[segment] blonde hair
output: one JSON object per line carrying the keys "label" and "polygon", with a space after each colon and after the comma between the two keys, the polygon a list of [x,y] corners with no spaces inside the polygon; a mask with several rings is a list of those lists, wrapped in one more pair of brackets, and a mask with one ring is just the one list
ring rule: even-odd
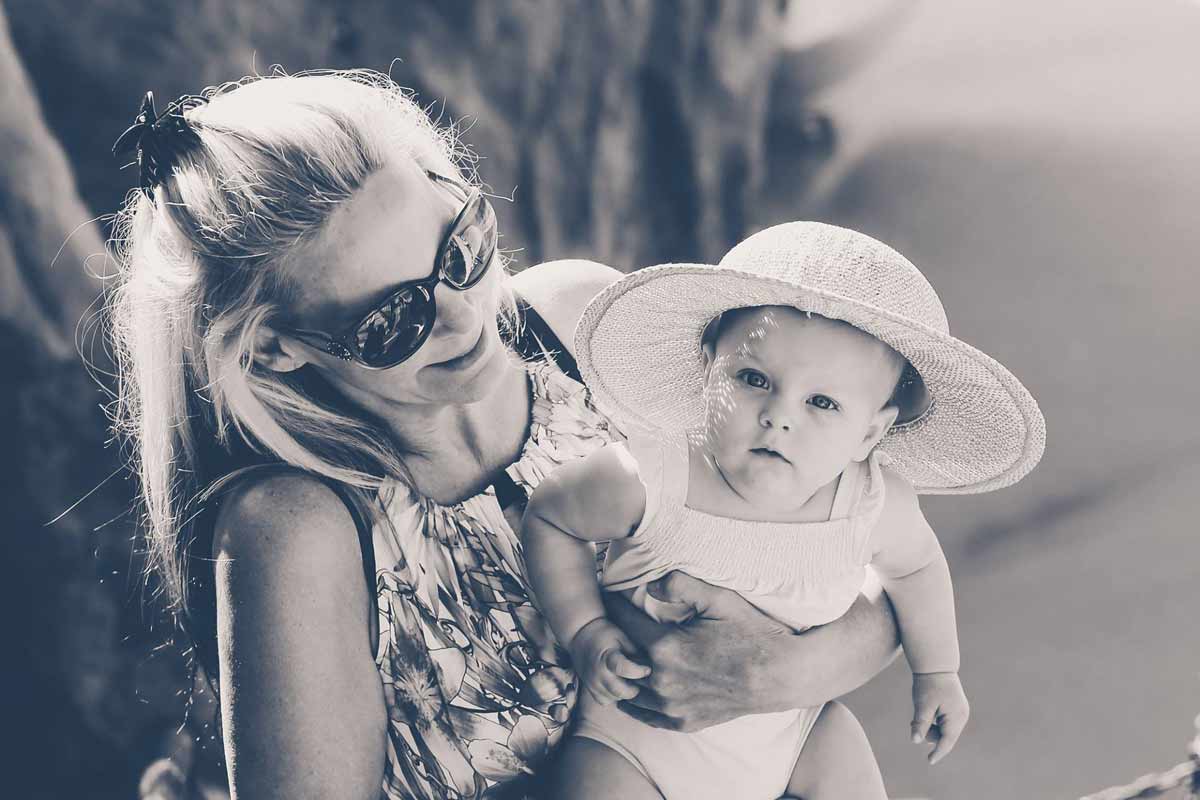
{"label": "blonde hair", "polygon": [[[193,536],[190,515],[199,496],[229,477],[230,453],[248,450],[369,493],[387,477],[404,479],[407,474],[397,445],[365,413],[339,411],[337,394],[305,370],[284,374],[255,365],[254,346],[258,329],[284,311],[292,297],[286,280],[289,257],[319,234],[327,219],[374,172],[398,156],[410,158],[424,169],[463,179],[458,163],[473,163],[451,128],[437,126],[407,92],[382,74],[359,70],[256,76],[205,91],[208,102],[185,112],[200,141],[181,155],[152,197],[134,189],[118,216],[115,241],[119,271],[107,302],[119,380],[112,416],[140,480],[150,569],[156,572],[173,610],[187,610],[187,557]],[[506,290],[501,325],[510,328],[515,306]]]}

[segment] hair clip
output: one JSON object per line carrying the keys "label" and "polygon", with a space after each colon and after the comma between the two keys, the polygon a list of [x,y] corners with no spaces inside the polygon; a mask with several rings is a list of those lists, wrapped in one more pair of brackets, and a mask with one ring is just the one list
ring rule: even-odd
{"label": "hair clip", "polygon": [[170,103],[161,115],[157,114],[152,92],[147,91],[134,121],[118,138],[112,148],[113,155],[118,157],[136,151],[139,170],[139,186],[149,199],[153,199],[154,187],[164,182],[179,155],[200,143],[199,136],[186,118],[184,112],[207,102],[206,98],[193,95],[184,96]]}

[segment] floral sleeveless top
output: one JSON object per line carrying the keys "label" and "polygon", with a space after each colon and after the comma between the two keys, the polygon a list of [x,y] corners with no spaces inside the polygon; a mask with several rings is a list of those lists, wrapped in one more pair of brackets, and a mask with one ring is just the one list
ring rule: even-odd
{"label": "floral sleeveless top", "polygon": [[[578,682],[546,622],[532,606],[519,539],[505,516],[493,488],[452,506],[443,506],[415,494],[406,486],[393,482],[383,486],[378,497],[392,525],[378,524],[373,531],[379,628],[377,659],[389,714],[387,762],[381,796],[389,800],[483,798],[525,798],[532,789],[535,771],[564,733],[576,701]],[[546,360],[528,361],[532,400],[532,419],[528,438],[517,461],[506,469],[507,478],[528,494],[558,465],[583,456],[619,437],[590,402],[586,389]]]}

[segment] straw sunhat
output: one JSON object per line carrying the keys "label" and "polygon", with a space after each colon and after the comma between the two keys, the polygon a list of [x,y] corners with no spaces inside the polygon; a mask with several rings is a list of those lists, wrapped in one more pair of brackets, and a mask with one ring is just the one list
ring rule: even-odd
{"label": "straw sunhat", "polygon": [[702,335],[709,322],[727,310],[749,306],[786,305],[852,324],[883,341],[907,358],[923,380],[925,402],[918,408],[901,410],[915,419],[895,425],[877,447],[890,457],[891,465],[922,494],[968,494],[1000,489],[1019,480],[1039,462],[1045,445],[1045,422],[1033,397],[1009,371],[987,355],[950,335],[946,315],[935,291],[915,266],[893,249],[865,235],[819,222],[792,222],[763,230],[733,248],[718,265],[670,264],[643,269],[620,280],[591,301],[576,330],[577,361],[596,404],[619,424],[675,430],[695,428],[704,421]]}

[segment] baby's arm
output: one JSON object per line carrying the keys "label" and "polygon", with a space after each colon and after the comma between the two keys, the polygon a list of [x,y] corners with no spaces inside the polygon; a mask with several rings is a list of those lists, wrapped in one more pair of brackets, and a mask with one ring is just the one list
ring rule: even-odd
{"label": "baby's arm", "polygon": [[579,461],[562,466],[543,481],[531,497],[522,521],[522,537],[527,568],[535,598],[557,637],[570,650],[573,664],[594,696],[603,704],[635,696],[638,689],[626,679],[646,677],[650,669],[632,660],[638,648],[606,617],[597,580],[594,542],[625,538],[638,526],[645,511],[646,496],[633,459],[623,447],[607,446]]}
{"label": "baby's arm", "polygon": [[906,481],[885,469],[886,503],[872,537],[873,564],[894,607],[905,653],[913,673],[914,718],[912,728],[913,742],[929,739],[938,743],[929,756],[934,764],[953,748],[969,716],[969,708],[958,678],[959,656],[952,586],[947,562],[934,533],[921,512],[915,491]]}

